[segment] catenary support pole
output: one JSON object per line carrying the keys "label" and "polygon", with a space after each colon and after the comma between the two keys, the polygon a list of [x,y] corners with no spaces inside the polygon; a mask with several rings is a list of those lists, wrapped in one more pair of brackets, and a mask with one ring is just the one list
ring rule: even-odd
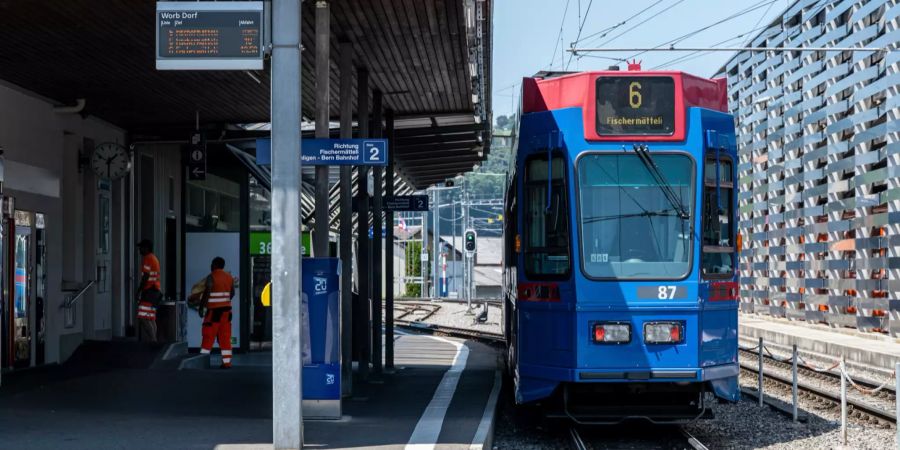
{"label": "catenary support pole", "polygon": [[[429,296],[428,293],[430,282],[430,277],[431,273],[427,270],[430,268],[430,264],[422,264],[420,259],[420,278],[421,276],[420,298],[425,298]],[[429,243],[427,229],[427,225],[428,211],[421,213],[421,223],[422,243],[421,252],[429,252]],[[428,262],[430,262],[435,258],[431,257]]]}
{"label": "catenary support pole", "polygon": [[[359,350],[358,359],[360,380],[367,380],[369,372],[370,348],[369,318],[370,304],[369,275],[371,269],[369,253],[371,243],[368,238],[369,214],[369,200],[367,188],[367,166],[361,164],[358,168],[357,184],[358,188],[357,199],[357,243],[358,303],[355,308],[357,315],[355,334],[358,338]],[[358,138],[369,138],[369,101],[368,72],[360,69],[357,74]]]}
{"label": "catenary support pole", "polygon": [[301,331],[300,308],[301,277],[300,238],[300,209],[301,165],[299,156],[301,109],[301,13],[300,0],[274,0],[272,12],[273,32],[272,72],[271,81],[272,191],[271,205],[272,217],[271,233],[273,248],[271,259],[273,326],[273,441],[275,449],[300,449],[303,444],[302,413]]}
{"label": "catenary support pole", "polygon": [[432,230],[433,243],[432,272],[433,276],[432,289],[432,296],[435,300],[440,297],[440,290],[441,288],[439,276],[439,257],[441,249],[440,244],[440,189],[432,189],[433,199]]}
{"label": "catenary support pole", "polygon": [[840,363],[841,389],[840,387],[841,399],[841,433],[842,445],[847,446],[847,379],[845,368],[845,357],[842,355]]}
{"label": "catenary support pole", "polygon": [[764,353],[763,338],[759,336],[758,359],[758,402],[759,406],[763,406],[763,382],[764,374],[763,376],[764,357]]}
{"label": "catenary support pole", "polygon": [[[383,187],[382,178],[383,168],[379,166],[373,166],[374,193],[373,204],[372,286],[372,355],[373,371],[375,375],[381,375],[383,366],[382,348],[383,272],[383,219],[382,215]],[[382,128],[382,92],[376,89],[373,93],[373,110],[372,133],[375,138],[383,137]]]}
{"label": "catenary support pole", "polygon": [[[330,102],[330,14],[328,2],[320,0],[315,3],[315,18],[316,28],[315,32],[316,70],[316,89],[315,134],[316,138],[329,138]],[[329,257],[328,249],[330,224],[329,175],[329,165],[318,165],[315,170],[315,229],[313,245],[313,252],[316,257]]]}
{"label": "catenary support pole", "polygon": [[793,343],[792,354],[792,417],[794,422],[798,422],[798,356],[797,345]]}
{"label": "catenary support pole", "polygon": [[[385,246],[385,281],[387,285],[385,301],[385,368],[389,370],[394,368],[394,317],[393,313],[395,292],[394,273],[394,212],[389,210],[385,213],[385,224],[387,232]],[[394,144],[394,112],[390,108],[385,115],[386,138],[388,139],[388,163],[385,176],[386,186],[386,196],[394,196],[394,160],[392,148]],[[418,254],[412,257],[419,257]]]}
{"label": "catenary support pole", "polygon": [[[897,423],[894,424],[894,428],[897,434],[894,437],[894,447],[898,450],[900,450],[900,401],[894,400],[894,415],[897,419]],[[900,363],[897,363],[894,367],[894,381],[895,383],[894,388],[894,392],[900,392]]]}
{"label": "catenary support pole", "polygon": [[[342,396],[350,396],[352,392],[352,340],[353,334],[352,325],[353,321],[352,294],[352,205],[351,166],[343,165],[340,169],[340,244],[339,250],[341,261],[341,335],[342,357],[342,377],[341,382]],[[352,69],[353,48],[351,43],[342,43],[340,47],[340,138],[352,138],[352,82],[353,76]]]}

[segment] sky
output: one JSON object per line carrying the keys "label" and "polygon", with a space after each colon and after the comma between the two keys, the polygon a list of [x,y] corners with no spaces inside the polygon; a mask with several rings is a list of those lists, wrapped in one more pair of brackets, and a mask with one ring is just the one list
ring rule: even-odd
{"label": "sky", "polygon": [[[568,65],[568,71],[603,70],[618,62],[607,58],[612,57],[625,58],[636,53],[596,53],[569,61],[569,54],[564,52],[578,36],[580,23],[584,23],[577,47],[634,48],[654,47],[706,27],[734,15],[738,16],[677,42],[676,47],[709,47],[727,40],[722,46],[741,47],[788,7],[791,0],[632,0],[621,2],[606,0],[494,0],[493,25],[493,118],[514,112],[518,107],[521,79],[546,69],[563,70]],[[644,71],[682,57],[689,58],[663,66],[667,70],[680,70],[700,76],[713,76],[733,54],[728,52],[713,52],[693,55],[683,52],[652,52],[638,56]],[[609,29],[642,11],[646,11],[613,29]]]}

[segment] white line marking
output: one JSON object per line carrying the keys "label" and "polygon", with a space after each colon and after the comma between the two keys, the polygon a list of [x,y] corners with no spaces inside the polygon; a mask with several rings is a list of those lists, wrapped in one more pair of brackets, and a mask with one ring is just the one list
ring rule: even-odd
{"label": "white line marking", "polygon": [[495,412],[502,381],[501,371],[496,371],[492,390],[487,401],[483,415],[470,446],[470,450],[482,450],[488,436],[493,420]]}
{"label": "white line marking", "polygon": [[451,344],[456,348],[456,353],[451,366],[445,373],[432,398],[419,420],[405,448],[407,450],[430,450],[434,449],[441,431],[446,413],[454,395],[460,377],[465,368],[469,351],[465,344],[439,337],[427,336],[432,339]]}

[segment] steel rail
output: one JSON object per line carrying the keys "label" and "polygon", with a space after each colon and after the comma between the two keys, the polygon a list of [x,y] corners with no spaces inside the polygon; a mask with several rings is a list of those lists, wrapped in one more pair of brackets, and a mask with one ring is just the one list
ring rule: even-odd
{"label": "steel rail", "polygon": [[[840,383],[840,374],[829,371],[819,370],[815,370],[802,364],[798,365],[798,371],[806,376],[825,378],[836,383]],[[856,384],[871,389],[878,388],[880,385],[871,379],[854,377],[853,379]],[[765,359],[776,366],[780,365],[786,370],[790,370],[790,362],[781,361],[769,355],[765,355]],[[895,396],[896,394],[893,387],[888,383],[884,388],[883,393],[888,395]],[[757,353],[744,348],[738,350],[754,358],[759,357]],[[801,357],[801,363],[803,358]]]}
{"label": "steel rail", "polygon": [[413,321],[395,320],[395,326],[414,331],[422,332],[435,335],[439,335],[467,339],[473,339],[485,342],[491,344],[500,344],[505,341],[503,335],[497,333],[485,332],[470,329],[439,325]]}
{"label": "steel rail", "polygon": [[689,432],[683,427],[679,427],[680,434],[686,438],[689,445],[695,450],[708,450],[708,447],[705,445],[698,439]]}
{"label": "steel rail", "polygon": [[[848,397],[846,400],[854,409],[889,423],[896,423],[896,416],[893,412],[880,409],[874,406],[856,400]],[[840,395],[831,392],[825,389],[802,382],[798,382],[798,388],[815,396],[822,398],[839,405],[841,401]],[[786,377],[763,370],[763,376],[771,380],[788,387],[792,387],[792,380]],[[757,368],[752,365],[741,362],[739,367],[753,373],[758,373]]]}
{"label": "steel rail", "polygon": [[578,432],[575,426],[571,426],[569,429],[569,433],[574,445],[576,450],[587,450],[587,447],[582,438]]}

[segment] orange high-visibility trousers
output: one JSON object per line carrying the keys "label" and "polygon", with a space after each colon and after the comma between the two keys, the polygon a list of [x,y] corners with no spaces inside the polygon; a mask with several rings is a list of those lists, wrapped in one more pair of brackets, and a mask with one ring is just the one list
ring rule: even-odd
{"label": "orange high-visibility trousers", "polygon": [[231,337],[232,335],[232,325],[231,323],[232,315],[230,306],[223,308],[214,308],[207,311],[203,320],[202,329],[202,333],[201,354],[209,354],[217,338],[222,355],[223,366],[227,367],[231,367],[232,351]]}

